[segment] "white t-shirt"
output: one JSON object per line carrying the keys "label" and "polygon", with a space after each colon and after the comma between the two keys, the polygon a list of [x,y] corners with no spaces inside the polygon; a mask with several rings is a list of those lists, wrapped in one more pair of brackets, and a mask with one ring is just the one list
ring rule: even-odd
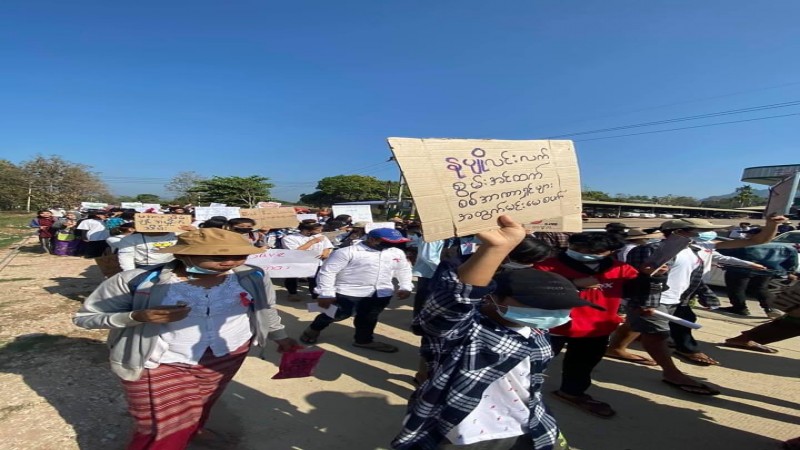
{"label": "white t-shirt", "polygon": [[[322,254],[325,249],[334,248],[333,244],[331,242],[325,235],[319,234],[320,235],[306,236],[298,233],[289,235],[282,238],[282,244],[285,249],[295,250],[309,241],[318,237],[323,239],[306,250],[307,251],[315,252],[313,253],[318,256]],[[321,259],[319,265],[323,263]]]}
{"label": "white t-shirt", "polygon": [[91,241],[103,241],[110,236],[110,232],[105,227],[102,221],[94,219],[84,219],[77,227],[78,230],[86,230],[86,240]]}
{"label": "white t-shirt", "polygon": [[[459,424],[451,429],[446,438],[455,445],[466,445],[489,440],[503,439],[523,435],[526,431],[530,418],[529,402],[530,398],[530,376],[531,368],[530,359],[525,359],[508,373],[490,384],[484,392],[481,400],[475,409]],[[530,337],[532,330],[528,327],[512,329],[524,337]]]}
{"label": "white t-shirt", "polygon": [[669,269],[667,283],[669,289],[661,293],[660,304],[669,305],[679,304],[681,296],[690,286],[691,278],[691,273],[697,268],[703,265],[703,261],[690,248],[686,248],[677,254]]}
{"label": "white t-shirt", "polygon": [[157,235],[138,233],[131,234],[124,237],[121,241],[116,244],[118,258],[120,266],[123,270],[131,270],[139,266],[153,266],[167,263],[174,260],[173,254],[169,253],[161,253],[157,250],[173,246],[177,243],[177,238],[175,234],[170,232],[163,235]]}

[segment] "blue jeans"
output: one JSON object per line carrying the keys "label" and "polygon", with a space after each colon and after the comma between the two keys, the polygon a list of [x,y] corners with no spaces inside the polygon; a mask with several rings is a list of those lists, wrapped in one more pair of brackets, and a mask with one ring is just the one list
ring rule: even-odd
{"label": "blue jeans", "polygon": [[336,295],[336,304],[338,308],[334,319],[324,314],[319,314],[314,320],[310,326],[311,330],[322,331],[332,323],[341,321],[350,317],[355,313],[354,325],[355,329],[355,335],[354,339],[357,344],[368,344],[373,342],[373,334],[380,314],[390,302],[392,296],[386,297],[378,297],[376,293],[369,297],[357,297],[340,294]]}

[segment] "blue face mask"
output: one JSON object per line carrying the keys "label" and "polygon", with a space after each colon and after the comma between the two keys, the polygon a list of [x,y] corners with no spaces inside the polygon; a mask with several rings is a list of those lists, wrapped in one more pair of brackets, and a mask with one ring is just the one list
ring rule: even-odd
{"label": "blue face mask", "polygon": [[577,261],[582,262],[596,262],[607,258],[607,256],[590,254],[586,254],[574,251],[575,250],[566,249],[566,255],[571,258]]}
{"label": "blue face mask", "polygon": [[708,231],[706,232],[702,232],[700,233],[696,236],[692,238],[694,241],[703,242],[708,242],[713,240],[717,238],[718,234],[716,232],[712,231]]}
{"label": "blue face mask", "polygon": [[184,262],[186,272],[191,274],[212,275],[220,274],[221,272],[216,270],[208,269],[204,268],[191,264],[190,259],[186,258]]}
{"label": "blue face mask", "polygon": [[526,326],[539,329],[549,329],[557,327],[570,321],[570,309],[556,310],[549,310],[526,307],[522,307],[506,306],[507,311],[503,312],[497,304],[495,303],[499,315],[505,319],[516,323],[522,326]]}

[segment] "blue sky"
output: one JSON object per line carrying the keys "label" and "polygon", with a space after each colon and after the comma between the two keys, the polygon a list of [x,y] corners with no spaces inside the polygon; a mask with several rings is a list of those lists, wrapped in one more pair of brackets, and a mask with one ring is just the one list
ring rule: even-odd
{"label": "blue sky", "polygon": [[[800,2],[725,0],[651,2],[633,1],[348,1],[143,1],[131,2],[6,0],[0,18],[0,157],[20,162],[40,152],[91,165],[117,194],[164,193],[162,184],[177,172],[192,170],[204,175],[263,175],[275,180],[275,196],[292,201],[325,176],[358,173],[391,180],[399,177],[384,139],[389,136],[531,139],[679,117],[800,100]],[[582,141],[591,138],[800,112],[800,106],[665,126],[575,137],[584,187],[614,193],[705,196],[732,192],[746,166],[799,163],[800,116],[619,138]]]}

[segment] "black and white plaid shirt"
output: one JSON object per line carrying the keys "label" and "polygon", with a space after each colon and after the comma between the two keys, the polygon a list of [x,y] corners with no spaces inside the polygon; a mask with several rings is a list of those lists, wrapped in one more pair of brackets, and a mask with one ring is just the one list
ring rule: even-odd
{"label": "black and white plaid shirt", "polygon": [[476,408],[488,386],[509,372],[525,359],[531,359],[529,406],[530,416],[527,428],[537,450],[553,450],[559,447],[559,432],[555,420],[543,403],[541,390],[545,368],[553,356],[546,331],[534,329],[529,339],[491,320],[480,312],[481,300],[493,291],[494,287],[479,287],[461,283],[452,267],[447,270],[439,269],[431,296],[413,323],[424,331],[421,353],[429,365],[430,378],[411,397],[403,429],[391,444],[394,449],[434,450],[446,442],[446,435],[454,427],[459,424]]}

